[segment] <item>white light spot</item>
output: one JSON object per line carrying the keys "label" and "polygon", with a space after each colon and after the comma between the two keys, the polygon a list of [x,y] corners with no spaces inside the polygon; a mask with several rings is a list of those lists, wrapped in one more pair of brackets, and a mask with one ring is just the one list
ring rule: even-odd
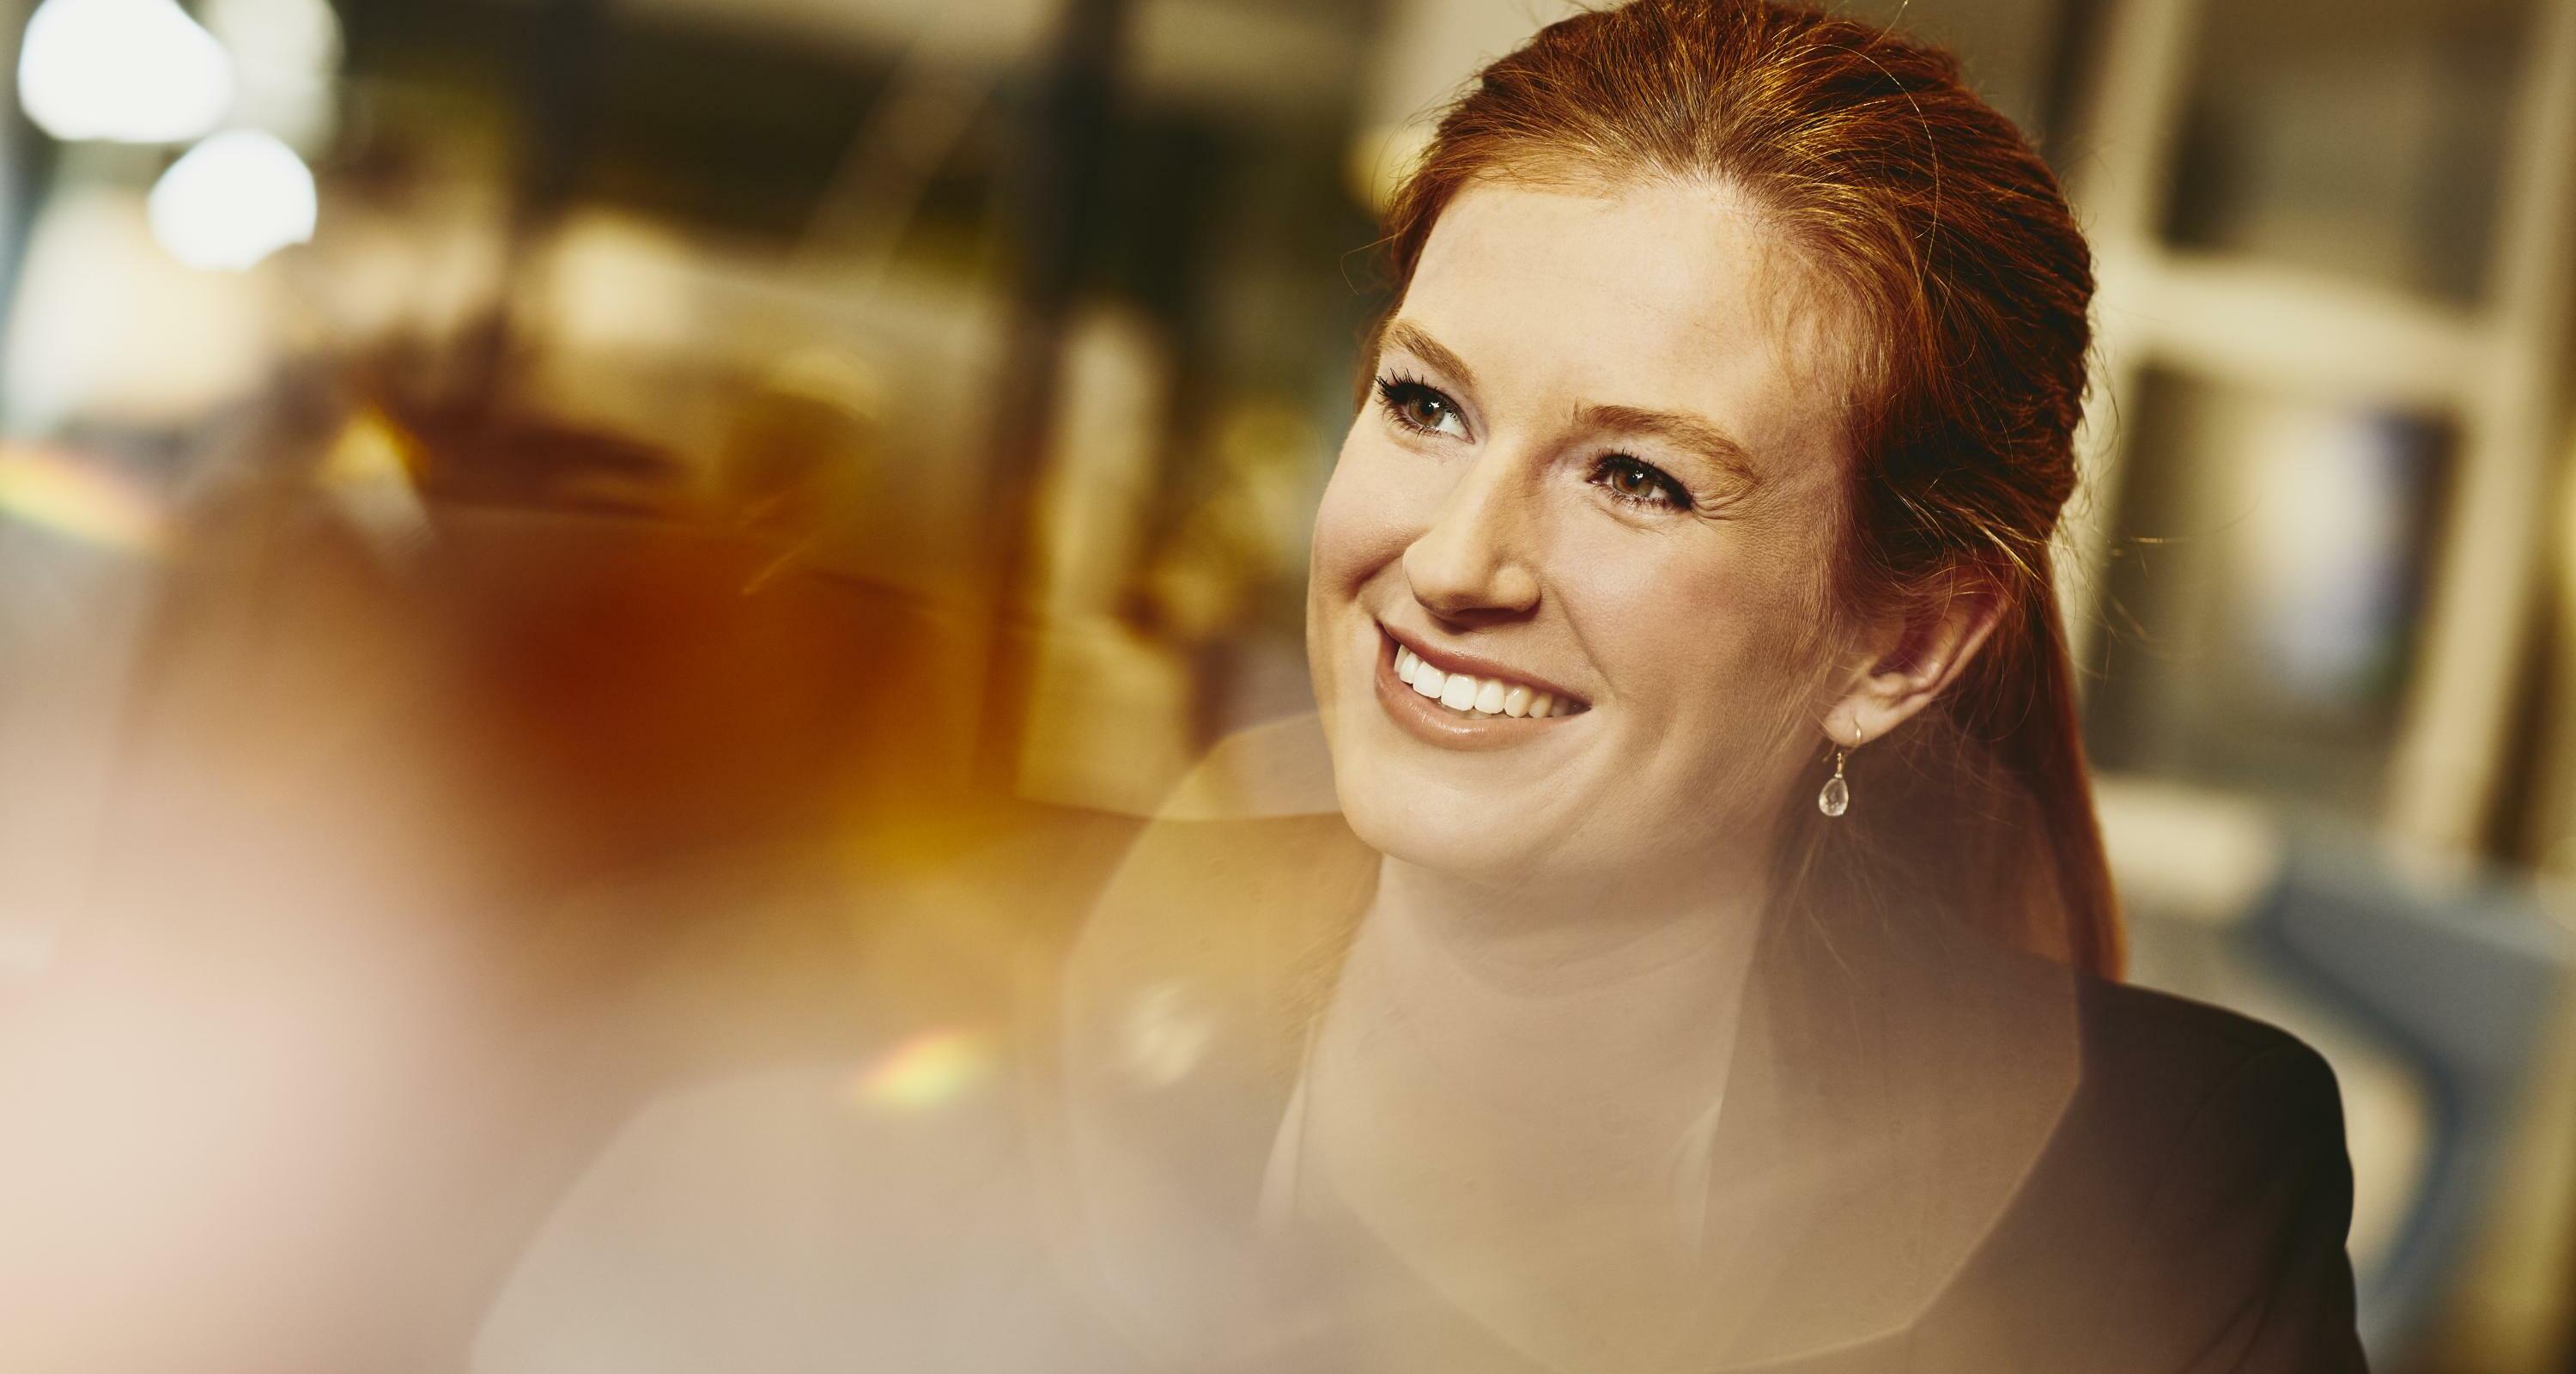
{"label": "white light spot", "polygon": [[18,80],[22,103],[29,117],[48,134],[65,141],[94,140],[152,144],[187,142],[218,126],[232,106],[233,82],[230,60],[219,42],[171,0],[45,0],[29,20],[22,41]]}
{"label": "white light spot", "polygon": [[318,195],[312,173],[290,148],[269,133],[235,129],[209,138],[173,164],[150,193],[147,210],[154,236],[178,261],[203,270],[246,270],[281,248],[311,241],[318,217]]}

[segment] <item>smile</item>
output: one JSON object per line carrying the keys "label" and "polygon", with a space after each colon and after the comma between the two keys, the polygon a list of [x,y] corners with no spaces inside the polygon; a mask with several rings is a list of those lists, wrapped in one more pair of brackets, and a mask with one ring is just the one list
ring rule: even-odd
{"label": "smile", "polygon": [[1445,749],[1483,750],[1504,748],[1565,728],[1569,717],[1588,713],[1589,704],[1552,684],[1518,677],[1508,667],[1477,656],[1403,642],[1381,624],[1375,678],[1377,702],[1394,723],[1417,738]]}
{"label": "smile", "polygon": [[1421,696],[1436,701],[1443,707],[1462,714],[1537,719],[1574,714],[1580,705],[1543,689],[1502,677],[1479,676],[1464,672],[1446,672],[1424,660],[1410,648],[1398,643],[1395,647],[1394,667],[1397,678]]}

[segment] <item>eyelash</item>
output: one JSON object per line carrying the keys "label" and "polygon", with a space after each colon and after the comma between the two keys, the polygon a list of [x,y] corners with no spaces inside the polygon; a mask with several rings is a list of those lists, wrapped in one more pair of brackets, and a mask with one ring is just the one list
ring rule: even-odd
{"label": "eyelash", "polygon": [[1423,382],[1396,374],[1376,378],[1375,387],[1380,404],[1395,423],[1417,433],[1431,434],[1437,432],[1434,427],[1424,425],[1406,415],[1404,408],[1409,404],[1427,401],[1445,408],[1452,415],[1464,416],[1454,402],[1443,393]]}
{"label": "eyelash", "polygon": [[[1628,506],[1651,510],[1690,510],[1696,503],[1686,488],[1676,479],[1655,466],[1625,453],[1604,454],[1595,464],[1589,483],[1602,488],[1612,499]],[[1425,435],[1436,435],[1438,430],[1410,418],[1405,412],[1406,405],[1427,402],[1445,408],[1450,415],[1461,415],[1454,401],[1434,387],[1398,373],[1375,378],[1375,391],[1379,402],[1391,421],[1408,430]],[[1605,474],[1622,470],[1636,474],[1662,494],[1661,498],[1624,493],[1608,485]]]}

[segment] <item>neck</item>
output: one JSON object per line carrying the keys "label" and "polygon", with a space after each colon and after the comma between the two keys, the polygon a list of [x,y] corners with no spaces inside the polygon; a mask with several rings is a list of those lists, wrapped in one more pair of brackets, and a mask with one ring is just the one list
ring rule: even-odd
{"label": "neck", "polygon": [[1680,886],[1665,880],[1626,881],[1593,876],[1571,881],[1488,881],[1429,869],[1389,856],[1383,860],[1370,922],[1398,931],[1426,953],[1437,952],[1480,981],[1502,990],[1543,995],[1579,993],[1587,989],[1629,990],[1636,984],[1661,982],[1676,968],[1716,955],[1757,924],[1768,889],[1758,872]]}
{"label": "neck", "polygon": [[1377,895],[1353,949],[1346,1001],[1361,1023],[1385,1025],[1489,1101],[1516,1097],[1693,1096],[1722,1074],[1768,891],[1758,879],[1690,885],[1589,880],[1579,884],[1515,884],[1507,888],[1428,870],[1389,856],[1383,863]]}

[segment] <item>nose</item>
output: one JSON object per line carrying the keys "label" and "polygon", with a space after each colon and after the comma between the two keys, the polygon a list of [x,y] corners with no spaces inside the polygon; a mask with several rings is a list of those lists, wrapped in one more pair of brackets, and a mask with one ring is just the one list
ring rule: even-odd
{"label": "nose", "polygon": [[1415,600],[1437,616],[1455,622],[1505,619],[1528,612],[1539,600],[1539,582],[1533,562],[1536,514],[1524,473],[1498,453],[1489,453],[1469,464],[1429,525],[1407,548],[1401,562]]}

